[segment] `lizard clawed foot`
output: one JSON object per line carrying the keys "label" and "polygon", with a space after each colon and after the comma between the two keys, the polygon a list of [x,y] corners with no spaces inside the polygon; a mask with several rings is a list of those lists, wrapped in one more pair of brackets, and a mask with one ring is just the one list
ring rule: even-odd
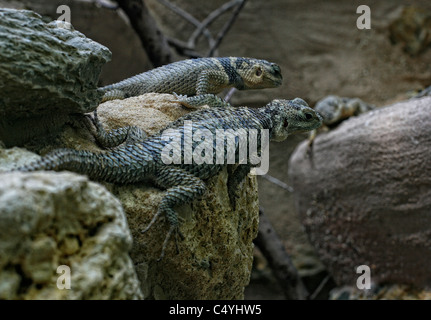
{"label": "lizard clawed foot", "polygon": [[172,225],[170,228],[166,237],[163,244],[161,254],[159,258],[157,260],[158,262],[162,260],[165,254],[165,250],[169,241],[170,237],[171,237],[173,232],[175,232],[175,243],[177,254],[179,254],[178,238],[181,238],[181,240],[184,240],[184,237],[180,231],[178,225]]}
{"label": "lizard clawed foot", "polygon": [[188,109],[195,109],[199,107],[190,103],[190,98],[186,95],[180,95],[174,92],[171,94],[174,95],[175,99],[171,101],[177,103],[178,103],[182,106]]}
{"label": "lizard clawed foot", "polygon": [[[178,240],[180,237],[180,240],[184,240],[184,236],[182,234],[179,229],[179,225],[178,220],[182,220],[178,216],[176,222],[171,222],[171,226],[163,243],[162,247],[162,251],[160,256],[157,260],[158,262],[162,260],[165,254],[165,251],[170,238],[171,238],[173,232],[175,232],[175,240],[176,250],[178,254],[179,252]],[[158,210],[158,211],[154,216],[150,222],[141,232],[143,234],[149,230],[150,228],[156,221],[163,211],[162,210]]]}
{"label": "lizard clawed foot", "polygon": [[101,126],[102,126],[99,120],[97,112],[97,109],[93,111],[93,115],[92,116],[88,114],[85,115],[92,123],[96,130],[100,130]]}
{"label": "lizard clawed foot", "polygon": [[141,231],[142,234],[146,233],[155,222],[160,215],[161,213],[160,209],[153,217],[149,224],[144,228],[145,229]]}

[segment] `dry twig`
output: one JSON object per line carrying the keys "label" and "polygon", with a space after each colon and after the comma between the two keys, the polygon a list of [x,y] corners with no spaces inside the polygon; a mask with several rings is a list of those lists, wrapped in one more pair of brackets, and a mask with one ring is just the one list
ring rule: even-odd
{"label": "dry twig", "polygon": [[222,29],[217,36],[216,41],[211,47],[209,51],[208,52],[207,56],[211,57],[214,56],[216,50],[227,33],[228,32],[238,16],[240,12],[244,6],[247,0],[242,0],[237,7],[231,17],[226,23]]}
{"label": "dry twig", "polygon": [[[194,25],[197,29],[201,26],[201,22],[191,15],[191,14],[166,0],[157,0],[161,3],[174,12],[179,15],[187,21]],[[208,39],[209,46],[213,46],[213,45],[215,41],[209,30],[205,27],[202,32],[204,36]]]}
{"label": "dry twig", "polygon": [[[196,27],[195,31],[191,35],[186,43],[179,41],[176,39],[170,39],[169,43],[174,46],[178,53],[191,57],[206,56],[210,57],[218,55],[217,50],[225,36],[235,21],[246,2],[246,0],[231,0],[213,11],[201,22],[189,13],[177,6],[166,0],[158,0],[158,1]],[[225,24],[222,29],[218,34],[215,40],[208,28],[208,26],[220,16],[235,6],[236,7],[230,19]],[[201,34],[207,38],[209,49],[208,53],[205,55],[198,54],[196,51],[196,43]]]}
{"label": "dry twig", "polygon": [[288,185],[282,181],[268,174],[264,174],[266,175],[262,175],[261,177],[282,188],[288,191],[288,192],[292,192],[294,191],[293,187],[292,187]]}

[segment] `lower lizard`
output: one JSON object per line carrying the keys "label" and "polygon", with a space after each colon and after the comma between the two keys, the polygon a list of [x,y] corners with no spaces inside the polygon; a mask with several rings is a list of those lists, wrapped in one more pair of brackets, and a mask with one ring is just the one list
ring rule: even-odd
{"label": "lower lizard", "polygon": [[[103,145],[124,142],[113,149],[99,153],[69,149],[57,149],[31,164],[15,169],[24,172],[39,170],[67,170],[87,175],[90,179],[125,184],[140,182],[150,178],[159,186],[167,190],[159,206],[158,211],[144,232],[152,225],[161,214],[166,215],[170,228],[163,244],[160,259],[164,256],[165,249],[172,234],[179,235],[179,218],[173,207],[191,202],[205,193],[206,187],[205,180],[218,174],[227,163],[226,152],[222,154],[223,158],[221,164],[215,151],[209,162],[199,163],[193,158],[191,163],[186,163],[185,159],[190,156],[184,149],[188,124],[191,134],[200,134],[205,131],[216,138],[217,130],[223,129],[240,130],[244,129],[248,132],[255,128],[259,133],[258,137],[262,136],[262,130],[267,129],[269,140],[282,141],[292,134],[317,129],[323,123],[320,115],[310,108],[304,100],[297,98],[293,100],[274,100],[265,106],[257,109],[244,107],[223,107],[198,110],[185,115],[169,125],[159,133],[142,139],[140,129],[118,129],[107,134],[101,132],[96,136]],[[244,163],[238,164],[238,156],[239,148],[238,141],[235,140],[235,169],[228,182],[230,190],[236,190],[238,183],[242,181],[255,164],[248,153]],[[176,141],[180,150],[178,162],[168,163],[162,156],[172,141]],[[201,144],[193,139],[191,153]],[[259,154],[263,149],[262,142],[256,143]],[[97,131],[103,131],[100,124],[95,121]],[[222,147],[226,150],[228,142],[224,141]],[[249,145],[250,141],[247,141],[247,151]]]}

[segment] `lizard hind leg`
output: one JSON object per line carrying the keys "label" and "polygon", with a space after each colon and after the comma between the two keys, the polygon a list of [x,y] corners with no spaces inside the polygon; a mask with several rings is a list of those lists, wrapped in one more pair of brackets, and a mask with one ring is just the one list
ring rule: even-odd
{"label": "lizard hind leg", "polygon": [[89,128],[97,142],[100,146],[106,149],[118,147],[121,144],[131,144],[145,140],[147,137],[146,133],[138,127],[133,126],[129,126],[117,128],[109,131],[106,131],[100,121],[97,114],[97,109],[93,113],[93,117],[87,115],[88,118],[92,123],[95,129],[94,131]]}
{"label": "lizard hind leg", "polygon": [[163,167],[157,170],[156,175],[155,183],[161,187],[167,189],[166,193],[162,200],[156,213],[150,222],[142,232],[143,233],[147,232],[149,229],[156,221],[160,215],[164,214],[170,226],[169,230],[162,245],[162,251],[158,262],[163,258],[169,241],[173,233],[175,234],[175,242],[178,253],[178,238],[184,239],[179,228],[180,224],[180,218],[177,213],[173,208],[182,205],[189,203],[203,195],[206,189],[204,182],[199,178],[185,170],[177,167]]}

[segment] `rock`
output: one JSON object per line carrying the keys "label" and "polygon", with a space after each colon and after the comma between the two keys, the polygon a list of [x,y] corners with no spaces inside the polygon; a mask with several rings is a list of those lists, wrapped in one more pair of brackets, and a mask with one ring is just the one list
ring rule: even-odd
{"label": "rock", "polygon": [[[165,256],[161,262],[157,262],[169,227],[163,219],[158,220],[145,235],[140,233],[148,224],[156,212],[164,192],[146,185],[111,186],[111,190],[120,200],[127,215],[134,240],[131,256],[135,264],[144,295],[146,299],[243,299],[245,286],[249,283],[253,258],[253,240],[257,234],[259,205],[258,201],[256,176],[249,176],[238,189],[240,193],[236,211],[230,207],[227,186],[228,173],[225,169],[220,175],[207,181],[208,190],[202,200],[197,200],[190,206],[179,207],[177,211],[184,220],[180,229],[186,239],[178,241],[179,253],[175,251],[174,236],[168,244]],[[111,129],[127,125],[134,125],[140,127],[149,134],[156,133],[167,124],[190,111],[173,102],[174,96],[167,94],[156,94],[150,93],[138,97],[104,102],[98,109],[99,117],[106,127]]]}
{"label": "rock", "polygon": [[[31,10],[43,16],[45,20],[57,20],[62,14],[57,12],[57,8],[61,5],[66,5],[70,8],[71,16],[71,22],[75,29],[85,34],[86,36],[110,49],[113,59],[103,67],[100,77],[99,86],[104,86],[124,79],[148,70],[153,67],[148,58],[139,38],[122,10],[112,10],[109,5],[105,6],[100,6],[101,2],[87,1],[69,1],[61,3],[55,2],[51,0],[21,0],[17,1],[5,0],[0,0],[0,7]],[[109,1],[103,1],[104,5]]]}
{"label": "rock", "polygon": [[122,100],[114,100],[103,103],[98,107],[98,115],[101,122],[105,125],[108,130],[121,127],[130,126],[136,126],[141,128],[149,135],[155,134],[164,127],[192,110],[186,108],[175,102],[175,97],[170,94],[148,93],[137,97],[133,97]]}
{"label": "rock", "polygon": [[53,114],[82,113],[94,110],[98,104],[102,94],[97,91],[97,83],[101,68],[111,57],[110,51],[105,47],[87,38],[81,32],[61,27],[54,21],[46,24],[39,15],[31,11],[24,10],[0,9],[0,62],[2,66],[0,73],[1,84],[0,89],[0,114],[12,119]]}
{"label": "rock", "polygon": [[39,156],[25,149],[19,148],[17,147],[6,149],[0,147],[0,172],[9,171],[16,167],[24,165],[27,163],[37,160]]}
{"label": "rock", "polygon": [[371,280],[375,283],[402,283],[422,287],[431,285],[429,266],[431,255],[431,179],[431,163],[429,159],[431,144],[431,97],[420,98],[381,108],[343,122],[337,129],[317,136],[310,155],[306,141],[301,143],[292,156],[289,163],[289,180],[295,190],[296,206],[302,222],[321,259],[328,268],[338,285],[355,285],[358,277],[356,266],[367,265],[371,268]]}
{"label": "rock", "polygon": [[126,212],[134,240],[131,256],[135,264],[138,276],[142,284],[142,289],[146,299],[244,299],[244,287],[249,284],[253,258],[253,239],[257,236],[258,218],[258,207],[257,186],[255,176],[247,178],[239,188],[241,194],[235,211],[230,207],[226,185],[228,176],[225,169],[220,175],[209,180],[207,192],[201,201],[197,200],[190,206],[181,207],[176,210],[184,220],[180,229],[185,238],[178,241],[179,253],[175,251],[174,236],[168,244],[165,255],[161,262],[156,261],[160,255],[163,242],[169,228],[163,218],[159,220],[144,234],[140,233],[148,224],[155,213],[164,193],[156,189],[133,186],[116,187],[113,192],[121,201]]}
{"label": "rock", "polygon": [[[106,189],[95,183],[88,181],[85,177],[70,173],[39,172],[31,173],[1,173],[0,198],[0,299],[141,299],[142,295],[133,265],[128,253],[132,244],[132,240],[125,216],[120,204]],[[66,275],[65,271],[57,270],[61,266],[69,268],[71,289],[59,289],[57,285],[61,276]]]}
{"label": "rock", "polygon": [[31,138],[58,130],[65,122],[69,121],[68,115],[74,113],[82,113],[94,110],[97,106],[103,93],[97,92],[97,84],[101,68],[111,58],[111,52],[105,47],[87,38],[81,33],[70,28],[63,27],[56,21],[45,23],[39,15],[31,11],[8,9],[0,9],[0,88],[0,139],[8,146],[19,145]]}

